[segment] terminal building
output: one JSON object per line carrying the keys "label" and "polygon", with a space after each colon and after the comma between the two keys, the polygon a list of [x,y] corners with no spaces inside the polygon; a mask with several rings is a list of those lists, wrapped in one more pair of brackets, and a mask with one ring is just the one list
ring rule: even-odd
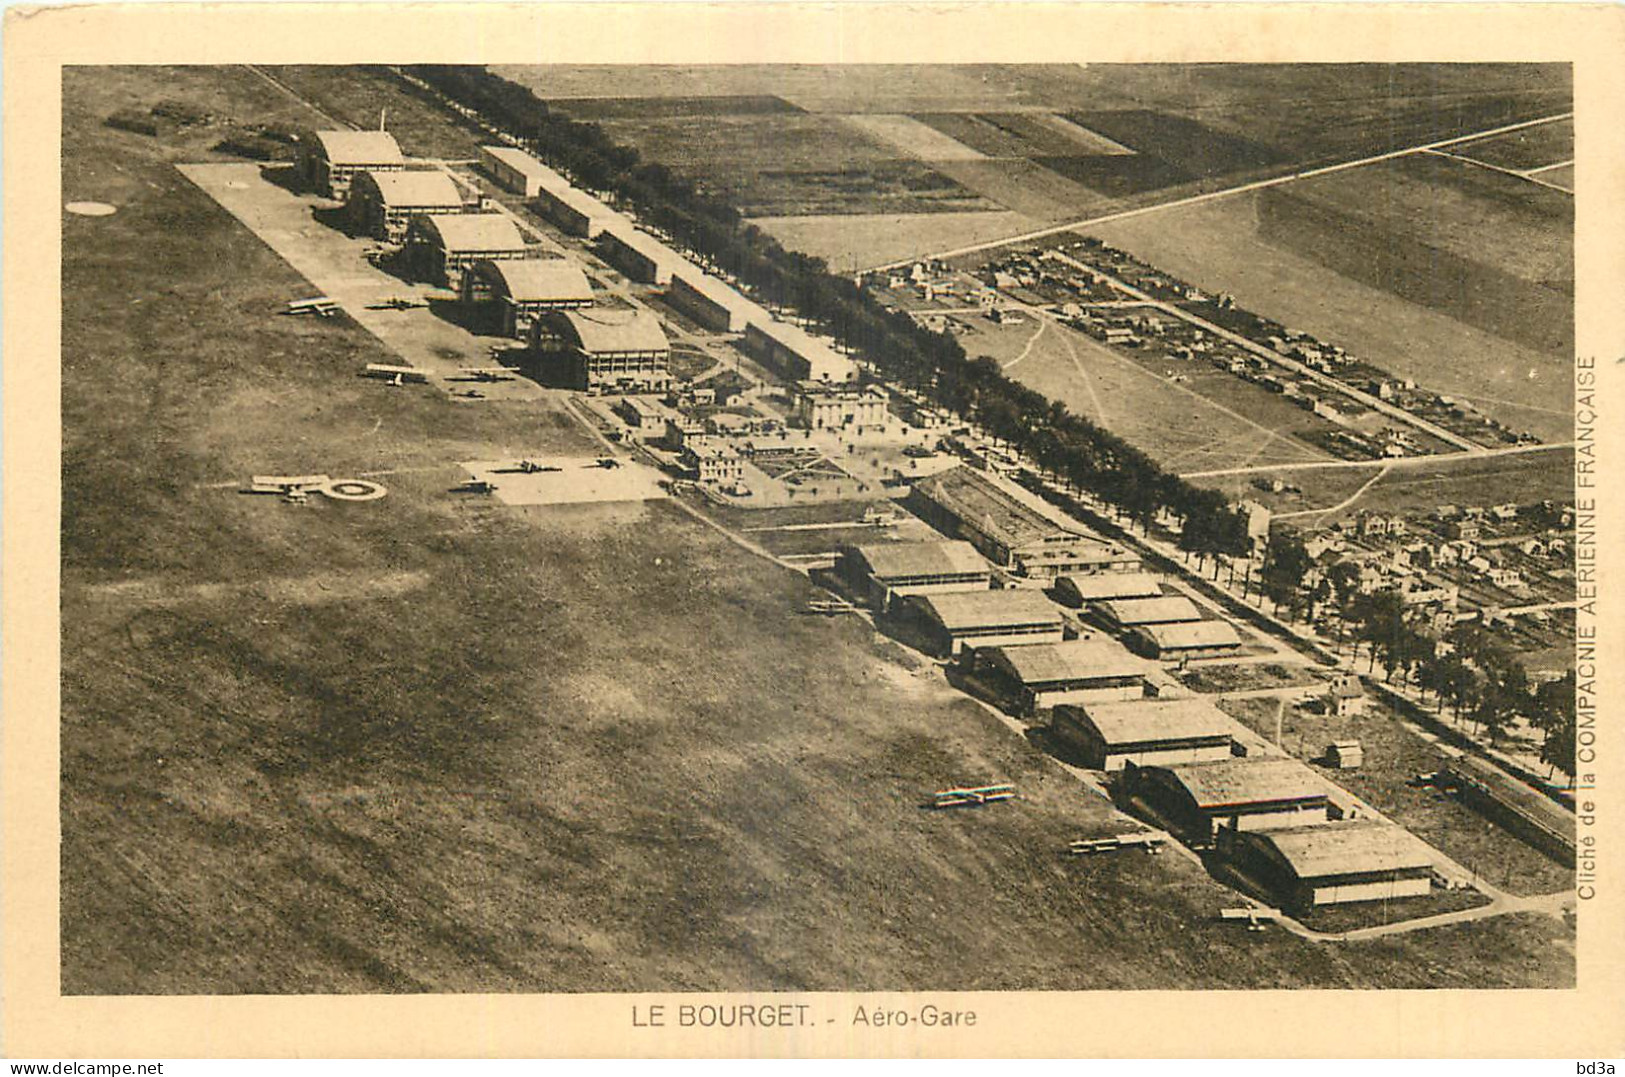
{"label": "terminal building", "polygon": [[516,338],[525,339],[536,317],[548,311],[591,307],[595,301],[592,288],[581,268],[572,261],[563,258],[499,260],[479,260],[463,275],[460,298],[483,328]]}
{"label": "terminal building", "polygon": [[834,430],[854,432],[883,429],[889,416],[885,394],[874,388],[842,388],[816,382],[807,382],[799,386],[795,395],[794,422],[809,430]]}
{"label": "terminal building", "polygon": [[1081,704],[1139,700],[1145,697],[1147,676],[1151,667],[1110,639],[1098,637],[1052,643],[1007,647],[977,647],[971,655],[970,671],[1021,715],[1031,716],[1064,704]]}
{"label": "terminal building", "polygon": [[836,569],[853,593],[877,610],[887,611],[897,599],[916,595],[989,590],[991,583],[991,569],[971,545],[959,540],[845,546],[837,552]]}
{"label": "terminal building", "polygon": [[592,391],[652,392],[664,390],[670,383],[670,345],[656,317],[641,308],[592,308],[542,312],[533,321],[528,339],[533,361],[546,384]]}
{"label": "terminal building", "polygon": [[1281,908],[1298,913],[1326,905],[1428,896],[1434,871],[1430,853],[1420,841],[1402,828],[1370,818],[1259,831],[1220,831],[1218,847],[1231,867],[1272,894]]}
{"label": "terminal building", "polygon": [[405,237],[411,218],[420,214],[459,214],[467,208],[458,187],[450,177],[439,171],[398,171],[378,172],[364,171],[355,174],[348,189],[347,206],[352,228],[355,232],[393,243],[400,243]]}
{"label": "terminal building", "polygon": [[928,648],[940,655],[956,656],[967,647],[1005,646],[1062,641],[1063,621],[1057,608],[1041,594],[1030,590],[1012,589],[915,595],[904,600],[900,606],[921,630]]}
{"label": "terminal building", "polygon": [[498,212],[454,215],[420,215],[412,218],[406,236],[406,245],[411,263],[419,278],[447,286],[461,294],[463,274],[475,263],[517,260],[527,258],[531,251],[513,220]]}
{"label": "terminal building", "polygon": [[1237,630],[1230,622],[1222,620],[1196,621],[1139,625],[1131,630],[1128,641],[1130,646],[1150,658],[1161,660],[1181,660],[1211,658],[1234,654],[1241,648],[1242,640]]}
{"label": "terminal building", "polygon": [[811,381],[838,383],[850,381],[855,376],[855,365],[826,342],[791,324],[769,319],[765,321],[753,321],[747,326],[740,345],[744,351],[785,381],[794,383]]}
{"label": "terminal building", "polygon": [[1192,842],[1211,842],[1221,826],[1237,830],[1277,829],[1327,821],[1331,810],[1330,787],[1310,769],[1292,758],[1274,757],[1184,764],[1137,764],[1127,770],[1126,793],[1144,803],[1169,828]]}
{"label": "terminal building", "polygon": [[743,480],[743,461],[741,455],[727,439],[707,436],[686,438],[679,453],[679,463],[690,476],[703,484],[719,486],[725,489],[738,486]]}
{"label": "terminal building", "polygon": [[1158,699],[1152,700],[1057,705],[1052,714],[1051,731],[1061,741],[1074,748],[1090,768],[1108,771],[1124,770],[1129,765],[1180,764],[1226,760],[1232,757],[1234,723],[1209,702],[1194,698]]}
{"label": "terminal building", "polygon": [[395,138],[385,131],[307,130],[299,134],[296,164],[298,175],[305,188],[328,197],[345,200],[353,179],[360,172],[385,173],[405,170],[406,160]]}

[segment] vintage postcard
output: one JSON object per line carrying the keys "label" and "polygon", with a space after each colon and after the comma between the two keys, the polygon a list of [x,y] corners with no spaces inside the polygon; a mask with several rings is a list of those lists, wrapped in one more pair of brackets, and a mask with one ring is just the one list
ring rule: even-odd
{"label": "vintage postcard", "polygon": [[1610,434],[1625,355],[1625,20],[1617,8],[1562,5],[612,4],[96,5],[9,12],[5,45],[4,1051],[14,1057],[673,1055],[1620,1056],[1620,668],[1613,664],[1620,498]]}

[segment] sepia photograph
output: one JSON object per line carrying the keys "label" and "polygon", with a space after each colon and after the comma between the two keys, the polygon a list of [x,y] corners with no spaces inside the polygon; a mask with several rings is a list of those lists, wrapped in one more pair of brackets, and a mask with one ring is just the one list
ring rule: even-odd
{"label": "sepia photograph", "polygon": [[842,1037],[807,1052],[866,1054],[862,1034],[958,1034],[1051,992],[1174,998],[1334,991],[1445,1003],[1453,992],[1572,993],[1583,985],[1582,911],[1597,892],[1598,367],[1614,365],[1578,343],[1577,131],[1590,121],[1574,58],[1225,60],[1189,50],[1146,61],[767,62],[575,62],[561,37],[530,62],[426,62],[412,49],[345,62],[62,62],[59,67],[60,285],[41,312],[60,319],[59,484],[51,670],[56,876],[49,971],[65,1003],[242,997],[579,996],[625,1037],[668,1026],[741,1036],[727,1051],[785,1053],[791,1031]]}

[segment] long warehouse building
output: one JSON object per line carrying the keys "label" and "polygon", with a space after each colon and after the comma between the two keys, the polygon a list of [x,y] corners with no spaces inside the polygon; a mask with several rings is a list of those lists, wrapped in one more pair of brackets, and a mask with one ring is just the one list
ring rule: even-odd
{"label": "long warehouse building", "polygon": [[1099,636],[1085,639],[1010,647],[978,647],[972,652],[969,672],[988,686],[1019,715],[1032,716],[1060,705],[1139,700],[1146,695],[1147,678],[1155,667],[1125,651],[1117,642]]}
{"label": "long warehouse building", "polygon": [[1055,707],[1050,728],[1058,739],[1076,749],[1088,767],[1108,771],[1124,770],[1130,765],[1176,764],[1219,761],[1231,758],[1235,727],[1232,719],[1206,701],[1190,698],[1092,703],[1082,705],[1062,704]]}
{"label": "long warehouse building", "polygon": [[915,595],[967,591],[987,591],[991,585],[991,569],[971,545],[957,540],[844,546],[837,553],[836,570],[854,593],[860,595],[875,609],[886,612],[897,599]]}
{"label": "long warehouse building", "polygon": [[1064,637],[1063,620],[1058,609],[1041,594],[1029,590],[1014,589],[917,595],[905,600],[901,607],[911,615],[925,636],[928,647],[940,655],[957,655],[966,647],[1012,645],[1061,641]]}
{"label": "long warehouse building", "polygon": [[1425,896],[1430,894],[1434,869],[1430,853],[1415,836],[1399,827],[1371,818],[1263,831],[1221,831],[1219,849],[1232,867],[1273,893],[1281,906],[1296,913],[1327,905]]}

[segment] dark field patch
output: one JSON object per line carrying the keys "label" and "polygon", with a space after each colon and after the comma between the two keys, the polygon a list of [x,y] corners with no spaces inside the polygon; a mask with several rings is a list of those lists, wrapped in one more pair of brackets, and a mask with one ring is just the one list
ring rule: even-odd
{"label": "dark field patch", "polygon": [[1264,144],[1218,131],[1188,117],[1145,109],[1065,113],[1066,118],[1079,125],[1109,137],[1138,153],[1160,158],[1197,177],[1207,177],[1272,166],[1282,162],[1282,155]]}
{"label": "dark field patch", "polygon": [[919,160],[898,157],[895,150],[865,136],[836,116],[787,113],[605,120],[603,126],[612,139],[635,146],[644,157],[668,165],[730,201],[747,216],[793,216],[835,214],[961,212],[1001,208]]}
{"label": "dark field patch", "polygon": [[777,96],[765,94],[750,95],[725,95],[653,97],[612,97],[551,99],[546,102],[548,107],[580,120],[641,119],[735,115],[760,115],[802,113],[803,109]]}
{"label": "dark field patch", "polygon": [[1036,163],[1066,178],[1109,197],[1121,198],[1174,186],[1192,180],[1191,174],[1161,158],[1140,154],[1126,155],[1040,157],[1033,159]]}
{"label": "dark field patch", "polygon": [[1573,120],[1566,120],[1531,127],[1486,139],[1477,140],[1448,147],[1448,152],[1508,169],[1519,170],[1538,168],[1575,158]]}

